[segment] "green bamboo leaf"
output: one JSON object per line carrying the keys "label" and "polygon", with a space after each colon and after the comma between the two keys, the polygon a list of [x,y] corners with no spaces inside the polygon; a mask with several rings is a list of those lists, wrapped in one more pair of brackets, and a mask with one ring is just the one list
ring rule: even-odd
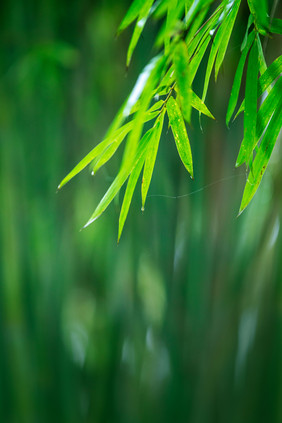
{"label": "green bamboo leaf", "polygon": [[146,156],[144,168],[141,188],[142,204],[142,210],[144,210],[144,207],[154,168],[158,149],[160,138],[162,131],[164,117],[164,113],[165,109],[164,110],[156,121],[154,126],[151,132],[148,146]]}
{"label": "green bamboo leaf", "polygon": [[146,112],[150,103],[152,99],[152,94],[155,88],[161,79],[166,61],[166,56],[158,56],[151,62],[151,66],[148,70],[148,76],[141,95],[140,100],[140,106],[134,117],[134,131],[131,132],[128,138],[124,154],[123,160],[123,164],[131,163],[135,156],[136,148],[137,144],[142,132],[143,127],[145,122]]}
{"label": "green bamboo leaf", "polygon": [[221,41],[219,45],[218,52],[216,59],[215,66],[215,79],[217,80],[218,73],[224,59],[227,48],[231,34],[232,32],[239,8],[241,0],[234,0],[232,7],[232,8],[229,14],[225,19],[224,23],[222,25],[223,29],[222,30],[222,34]]}
{"label": "green bamboo leaf", "polygon": [[[204,23],[200,28],[198,28],[200,23],[196,26],[194,28],[194,21],[191,25],[191,29],[188,33],[185,41],[188,47],[188,50],[192,56],[194,52],[199,45],[200,41],[211,31],[213,32],[214,28],[218,25],[218,17],[219,13],[223,11],[223,7],[221,4],[210,17]],[[208,9],[204,8],[202,10],[206,15],[207,10]]]}
{"label": "green bamboo leaf", "polygon": [[[217,21],[217,26],[220,25],[216,33],[216,34],[212,40],[212,46],[210,52],[207,66],[205,76],[203,92],[202,96],[202,100],[205,102],[206,97],[209,83],[211,74],[216,58],[219,48],[221,43],[223,43],[224,38],[228,32],[228,26],[229,22],[228,17],[233,5],[235,0],[226,3],[224,8]],[[213,38],[213,35],[216,30],[214,27],[214,31],[210,31],[209,36]]]}
{"label": "green bamboo leaf", "polygon": [[132,23],[138,16],[141,12],[143,7],[144,7],[144,0],[134,0],[131,4],[131,5],[118,28],[118,33],[120,33],[122,31]]}
{"label": "green bamboo leaf", "polygon": [[262,35],[266,36],[268,35],[269,23],[269,17],[268,13],[267,0],[247,0],[248,2],[249,7],[250,11],[254,18],[254,22],[257,29]]}
{"label": "green bamboo leaf", "polygon": [[118,242],[119,242],[124,226],[128,213],[132,199],[133,194],[139,177],[143,167],[145,159],[145,154],[147,150],[144,150],[144,154],[140,157],[132,171],[129,178],[124,196],[124,197],[119,218],[118,238]]}
{"label": "green bamboo leaf", "polygon": [[191,94],[191,106],[200,112],[213,119],[215,119],[215,118],[211,113],[203,101],[192,91]]}
{"label": "green bamboo leaf", "polygon": [[203,41],[202,39],[198,48],[197,46],[197,50],[193,53],[193,55],[190,60],[190,67],[191,83],[192,83],[198,70],[204,55],[211,40],[211,38],[208,33],[207,35],[203,37]]}
{"label": "green bamboo leaf", "polygon": [[181,112],[177,103],[173,97],[170,97],[167,102],[167,110],[169,121],[174,137],[177,149],[180,157],[185,167],[193,179],[193,163],[191,149],[190,144],[185,125]]}
{"label": "green bamboo leaf", "polygon": [[112,136],[105,139],[96,146],[85,156],[59,184],[58,189],[60,189],[75,176],[80,172],[90,163],[97,157],[101,154],[113,143],[119,140],[121,142],[130,130],[132,126],[131,122],[116,130]]}
{"label": "green bamboo leaf", "polygon": [[282,89],[282,76],[279,79],[271,89],[269,93],[263,102],[260,108],[258,113],[257,120],[256,137],[258,142],[264,131],[273,113],[278,106],[281,97]]}
{"label": "green bamboo leaf", "polygon": [[[128,123],[128,129],[125,124],[125,128],[124,131],[128,131],[124,136],[124,132],[121,133],[120,136],[115,139],[112,144],[111,144],[102,152],[100,156],[98,156],[93,164],[92,169],[92,175],[95,175],[100,168],[106,163],[110,160],[117,150],[127,134],[127,133],[131,131],[134,125],[134,120]],[[164,104],[164,100],[160,100],[153,105],[146,113],[144,117],[144,122],[147,122],[151,120],[156,118],[160,113],[159,108]]]}
{"label": "green bamboo leaf", "polygon": [[[261,76],[258,81],[258,91],[257,96],[260,97],[268,88],[282,72],[282,55],[277,58],[274,61]],[[234,118],[234,120],[236,119],[239,114],[245,110],[245,101],[244,99],[241,105]]]}
{"label": "green bamboo leaf", "polygon": [[254,20],[253,21],[253,16],[254,15],[250,14],[248,20],[247,26],[245,34],[241,47],[241,53],[245,48],[248,40],[249,34],[249,29],[251,25],[252,25]]}
{"label": "green bamboo leaf", "polygon": [[259,66],[259,70],[261,75],[263,75],[267,69],[267,65],[265,59],[262,46],[261,43],[261,42],[258,32],[256,36],[257,40],[258,50]]}
{"label": "green bamboo leaf", "polygon": [[134,161],[126,163],[122,166],[118,174],[101,200],[98,205],[94,212],[91,216],[87,223],[82,227],[85,228],[99,218],[113,200],[129,176],[136,164],[145,153],[146,149],[148,145],[148,137],[143,136],[138,145],[137,150],[135,154]]}
{"label": "green bamboo leaf", "polygon": [[204,9],[206,8],[208,10],[212,2],[213,4],[213,0],[195,0],[197,1],[193,1],[189,9],[187,14],[185,16],[185,23],[186,27],[189,27],[198,14]]}
{"label": "green bamboo leaf", "polygon": [[244,192],[239,212],[239,216],[250,202],[257,190],[261,181],[269,161],[272,152],[278,136],[280,132],[282,125],[282,99],[280,96],[280,100],[278,105],[274,112],[269,124],[266,130],[256,156],[253,163],[252,169],[249,173]]}
{"label": "green bamboo leaf", "polygon": [[191,76],[189,68],[189,59],[187,47],[184,41],[180,41],[174,49],[173,60],[177,85],[179,90],[179,94],[180,102],[183,114],[186,121],[190,123],[191,113]]}
{"label": "green bamboo leaf", "polygon": [[127,53],[127,58],[126,63],[127,67],[129,66],[131,59],[133,53],[144,27],[149,15],[150,10],[153,2],[153,0],[143,0],[143,7],[142,7],[138,16],[138,19],[134,28],[133,34],[131,38],[131,39]]}
{"label": "green bamboo leaf", "polygon": [[273,113],[278,106],[281,97],[282,87],[282,79],[281,77],[271,89],[269,93],[263,102],[259,110],[257,115],[256,138],[254,142],[254,148],[256,147],[259,141],[271,118]]}
{"label": "green bamboo leaf", "polygon": [[257,111],[257,86],[258,88],[257,78],[259,69],[258,56],[257,40],[255,39],[252,47],[250,53],[248,63],[247,74],[246,78],[245,101],[244,128],[244,138],[240,148],[238,158],[236,163],[236,167],[241,165],[244,162],[248,163],[251,157],[251,155],[256,144],[256,133]]}
{"label": "green bamboo leaf", "polygon": [[228,106],[226,118],[226,124],[228,128],[229,124],[229,123],[236,106],[238,99],[244,67],[247,55],[255,37],[255,32],[253,31],[248,37],[244,50],[242,52],[237,68],[232,88]]}

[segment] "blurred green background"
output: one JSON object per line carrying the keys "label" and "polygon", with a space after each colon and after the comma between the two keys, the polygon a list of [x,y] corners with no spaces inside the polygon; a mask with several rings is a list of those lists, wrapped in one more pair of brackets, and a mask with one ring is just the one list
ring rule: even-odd
{"label": "blurred green background", "polygon": [[[164,131],[146,209],[142,215],[140,195],[137,190],[120,245],[116,243],[120,201],[119,197],[98,221],[85,230],[80,231],[115,175],[121,156],[116,157],[93,178],[87,169],[56,195],[56,188],[61,179],[103,136],[114,115],[132,88],[139,72],[153,54],[152,45],[159,24],[152,22],[145,30],[128,73],[124,67],[131,29],[116,39],[115,32],[131,1],[3,0],[0,7],[0,252],[0,421],[4,423],[89,423],[188,422],[203,423],[282,422],[282,240],[280,228],[282,213],[280,146],[274,151],[271,165],[254,200],[240,218],[236,218],[245,179],[245,169],[234,170],[234,165],[242,137],[242,118],[228,130],[224,126],[225,113],[247,18],[245,1],[241,8],[238,23],[217,85],[212,85],[207,103],[217,118],[215,123],[203,118],[203,134],[199,128],[197,113],[193,117],[193,127],[189,131],[195,164],[195,181],[191,181],[181,164],[170,132]],[[282,51],[278,39],[269,39],[267,60],[268,64]],[[204,70],[200,70],[194,90],[201,95]],[[153,196],[157,194],[176,196],[196,192],[179,199]]]}

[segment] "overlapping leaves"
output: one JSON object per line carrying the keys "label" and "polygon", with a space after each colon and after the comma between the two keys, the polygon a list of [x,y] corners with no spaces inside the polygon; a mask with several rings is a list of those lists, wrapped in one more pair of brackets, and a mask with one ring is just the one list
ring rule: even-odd
{"label": "overlapping leaves", "polygon": [[[163,126],[169,124],[175,141],[176,149],[183,164],[193,179],[193,165],[192,152],[186,124],[190,124],[192,108],[203,114],[214,119],[205,102],[212,71],[214,67],[216,80],[224,59],[242,0],[223,0],[215,10],[210,14],[212,0],[180,0],[175,2],[170,0],[134,0],[119,27],[118,32],[122,31],[135,21],[127,56],[128,66],[147,19],[151,17],[164,20],[156,39],[156,45],[163,48],[162,52],[152,59],[140,75],[131,93],[117,114],[104,139],[91,150],[62,181],[58,188],[63,186],[90,163],[93,175],[115,155],[121,145],[125,144],[120,170],[85,226],[95,221],[106,209],[127,181],[120,213],[118,239],[120,239],[138,181],[143,169],[141,188],[142,206],[143,209],[152,179]],[[235,118],[244,111],[244,135],[236,165],[245,164],[250,170],[243,196],[240,212],[247,206],[258,188],[282,125],[282,107],[281,100],[282,78],[282,56],[278,57],[268,68],[266,63],[260,37],[272,33],[281,33],[281,20],[268,18],[267,1],[248,0],[250,15],[241,48],[241,55],[237,68],[227,110],[226,121],[228,126],[236,108],[242,89],[242,79],[246,67],[245,98],[238,109]],[[209,52],[203,88],[202,99],[193,91],[193,82],[204,57]],[[144,124],[152,120],[152,127],[144,132]]]}

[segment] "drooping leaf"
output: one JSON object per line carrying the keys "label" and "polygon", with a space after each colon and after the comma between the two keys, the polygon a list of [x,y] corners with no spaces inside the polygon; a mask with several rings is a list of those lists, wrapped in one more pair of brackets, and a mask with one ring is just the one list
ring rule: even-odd
{"label": "drooping leaf", "polygon": [[174,137],[177,149],[181,160],[187,170],[190,174],[193,179],[193,163],[191,149],[190,144],[182,114],[177,103],[173,97],[170,97],[167,102],[167,110],[169,121]]}
{"label": "drooping leaf", "polygon": [[202,9],[207,8],[207,10],[213,1],[214,0],[212,0],[194,0],[191,5],[191,6],[188,11],[188,12],[185,17],[185,23],[187,27],[189,26],[194,19],[199,13]]}
{"label": "drooping leaf", "polygon": [[245,34],[243,41],[241,45],[241,53],[245,48],[248,40],[249,34],[249,29],[251,25],[252,25],[254,20],[253,21],[253,16],[254,15],[250,14],[248,20],[247,26]]}
{"label": "drooping leaf", "polygon": [[226,125],[229,126],[229,123],[236,106],[239,94],[243,72],[244,67],[247,55],[255,37],[255,32],[253,31],[248,37],[247,42],[243,51],[242,52],[237,68],[234,79],[229,101],[228,106],[226,118]]}
{"label": "drooping leaf", "polygon": [[[282,55],[281,55],[273,61],[271,65],[266,70],[263,75],[261,75],[258,81],[257,96],[260,97],[268,88],[282,72]],[[245,101],[244,99],[234,118],[234,121],[240,113],[245,110]]]}
{"label": "drooping leaf", "polygon": [[254,18],[254,22],[257,29],[262,35],[266,36],[268,35],[269,25],[269,17],[268,13],[267,0],[247,0],[248,2],[249,8]]}
{"label": "drooping leaf", "polygon": [[261,42],[258,32],[256,36],[258,48],[259,70],[261,75],[264,74],[267,69],[267,65],[265,59],[262,46],[261,43]]}
{"label": "drooping leaf", "polygon": [[166,56],[157,56],[152,64],[151,68],[148,71],[148,76],[141,95],[140,100],[140,106],[138,110],[134,116],[134,131],[131,132],[128,138],[125,150],[123,159],[122,166],[127,166],[131,163],[135,156],[136,149],[138,141],[141,135],[145,120],[146,112],[150,103],[152,99],[152,93],[159,82],[163,74],[164,67],[166,62]]}
{"label": "drooping leaf", "polygon": [[269,161],[272,152],[278,136],[282,126],[282,97],[281,97],[278,105],[274,112],[269,124],[266,130],[256,156],[253,163],[252,169],[249,173],[244,192],[239,212],[240,215],[250,202],[257,190],[261,181]]}
{"label": "drooping leaf", "polygon": [[119,218],[118,238],[118,242],[119,242],[124,226],[128,213],[132,199],[133,194],[139,177],[143,167],[145,159],[145,154],[146,150],[145,150],[143,155],[140,157],[132,171],[129,178],[124,196],[124,197]]}
{"label": "drooping leaf", "polygon": [[154,126],[151,131],[149,142],[147,150],[143,174],[141,190],[142,202],[142,208],[144,211],[144,207],[154,168],[158,149],[161,134],[162,130],[164,117],[164,113],[165,109],[163,111],[157,119]]}
{"label": "drooping leaf", "polygon": [[259,69],[258,60],[258,55],[257,40],[255,39],[250,52],[248,63],[247,74],[246,78],[245,101],[244,128],[244,138],[240,148],[239,154],[237,159],[236,166],[240,166],[244,162],[248,163],[251,157],[251,155],[256,144],[256,132],[257,110],[257,85],[257,78]]}
{"label": "drooping leaf", "polygon": [[263,133],[266,128],[273,113],[278,106],[281,97],[282,87],[282,78],[280,78],[272,88],[267,96],[263,102],[258,112],[257,117],[256,133],[256,137],[254,141],[254,148],[256,147]]}
{"label": "drooping leaf", "polygon": [[143,7],[144,7],[144,1],[147,2],[144,0],[133,0],[130,7],[127,12],[118,28],[118,33],[120,33],[122,31],[132,23],[138,16],[141,12]]}
{"label": "drooping leaf", "polygon": [[186,121],[190,123],[191,111],[191,76],[189,66],[189,57],[187,47],[184,41],[180,41],[174,49],[173,60],[177,85],[179,90],[179,94],[180,102],[183,114]]}
{"label": "drooping leaf", "polygon": [[133,162],[129,163],[125,166],[122,166],[118,174],[101,200],[98,205],[94,212],[88,221],[84,226],[85,228],[98,219],[101,215],[106,209],[115,197],[127,179],[136,164],[145,153],[148,143],[148,137],[143,136],[139,143]]}
{"label": "drooping leaf", "polygon": [[75,176],[80,172],[90,163],[107,149],[108,146],[115,142],[121,142],[131,129],[132,125],[130,122],[114,132],[113,136],[107,138],[101,142],[90,151],[72,170],[61,182],[57,188],[60,189]]}
{"label": "drooping leaf", "polygon": [[146,22],[153,2],[153,0],[143,0],[143,5],[138,16],[138,17],[129,46],[127,53],[127,58],[126,63],[127,67],[129,66],[131,59],[133,53],[138,41],[140,37]]}
{"label": "drooping leaf", "polygon": [[191,106],[200,112],[213,119],[215,119],[215,118],[209,110],[203,101],[192,91],[191,94]]}
{"label": "drooping leaf", "polygon": [[199,46],[195,52],[194,52],[192,57],[190,61],[190,67],[191,83],[192,83],[199,68],[201,62],[209,44],[211,40],[210,36],[207,34],[201,42]]}
{"label": "drooping leaf", "polygon": [[225,19],[224,23],[222,25],[222,37],[221,41],[219,45],[218,52],[216,59],[215,66],[215,79],[217,80],[218,73],[224,59],[225,54],[226,52],[230,37],[232,32],[239,8],[241,0],[234,0],[232,7],[232,8],[229,14]]}
{"label": "drooping leaf", "polygon": [[267,96],[264,100],[259,110],[257,118],[257,122],[256,135],[258,141],[266,128],[269,121],[274,111],[278,106],[281,97],[282,89],[282,78],[281,76],[272,88]]}

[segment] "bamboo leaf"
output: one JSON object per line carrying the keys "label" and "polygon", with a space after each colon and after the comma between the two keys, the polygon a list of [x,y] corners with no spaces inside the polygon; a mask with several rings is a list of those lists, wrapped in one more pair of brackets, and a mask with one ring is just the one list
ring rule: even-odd
{"label": "bamboo leaf", "polygon": [[132,23],[138,16],[141,12],[143,7],[144,7],[144,0],[134,0],[131,4],[131,5],[118,28],[118,33],[120,33],[122,31]]}
{"label": "bamboo leaf", "polygon": [[152,98],[152,94],[162,75],[166,61],[166,56],[157,56],[152,63],[151,67],[148,70],[148,76],[141,95],[140,100],[140,106],[137,112],[134,117],[134,131],[131,132],[128,138],[124,154],[122,166],[132,162],[135,156],[136,148],[139,139],[141,135],[145,120],[146,110],[147,110]]}
{"label": "bamboo leaf", "polygon": [[257,41],[256,38],[251,49],[248,62],[247,74],[246,78],[245,101],[244,128],[244,138],[240,148],[238,158],[236,163],[236,167],[241,165],[244,162],[248,163],[256,143],[256,132],[257,110],[257,88],[258,86],[257,81],[257,77],[259,68],[258,59],[258,54]]}
{"label": "bamboo leaf", "polygon": [[247,0],[248,2],[249,8],[254,18],[254,22],[257,29],[262,35],[266,36],[268,35],[269,23],[269,18],[267,4],[267,0]]}
{"label": "bamboo leaf", "polygon": [[126,63],[127,67],[129,66],[133,52],[136,46],[144,27],[148,17],[153,1],[154,0],[143,0],[143,7],[142,7],[138,16],[138,19],[134,28],[133,34],[131,38],[131,39],[127,53],[127,59]]}
{"label": "bamboo leaf", "polygon": [[[235,0],[231,1],[233,2],[228,2],[225,6],[222,12],[217,21],[217,25],[221,24],[217,30],[216,34],[212,40],[212,44],[210,52],[207,66],[205,76],[203,92],[202,96],[202,100],[205,102],[207,92],[211,74],[216,58],[221,42],[222,43],[225,36],[228,31],[228,26],[229,22],[228,17],[233,5]],[[212,37],[215,30],[209,32],[209,36]]]}
{"label": "bamboo leaf", "polygon": [[192,107],[199,111],[199,112],[204,114],[209,117],[213,119],[215,119],[215,118],[211,113],[203,101],[192,91],[191,94],[191,103]]}
{"label": "bamboo leaf", "polygon": [[173,62],[174,66],[177,85],[179,90],[179,94],[180,102],[183,113],[185,120],[190,123],[191,113],[191,76],[189,68],[189,59],[187,47],[184,41],[180,41],[174,49]]}
{"label": "bamboo leaf", "polygon": [[90,163],[97,157],[101,154],[113,143],[119,141],[121,142],[130,130],[132,126],[131,122],[125,125],[114,132],[113,136],[107,138],[101,142],[90,151],[72,170],[61,182],[57,188],[60,189],[75,176],[80,172]]}
{"label": "bamboo leaf", "polygon": [[[258,82],[258,86],[257,90],[258,90],[257,96],[260,97],[268,88],[282,72],[282,55],[277,58],[276,58],[259,79]],[[245,110],[245,101],[244,99],[241,105],[234,118],[234,121],[240,113]]]}
{"label": "bamboo leaf", "polygon": [[124,196],[124,197],[119,218],[118,238],[118,242],[119,242],[124,226],[128,213],[132,199],[133,194],[145,160],[145,154],[146,150],[145,150],[143,155],[140,157],[132,171],[129,178]]}
{"label": "bamboo leaf", "polygon": [[250,27],[253,23],[253,16],[254,15],[250,14],[248,20],[247,26],[245,34],[241,47],[241,53],[245,48],[248,40],[249,34],[249,29]]}
{"label": "bamboo leaf", "polygon": [[230,37],[232,32],[239,8],[241,0],[235,0],[233,3],[232,9],[222,25],[223,29],[222,30],[222,37],[221,41],[219,45],[218,52],[216,59],[215,66],[215,79],[217,80],[218,73],[224,59],[225,54],[226,52]]}
{"label": "bamboo leaf", "polygon": [[229,126],[229,123],[236,106],[239,94],[243,72],[244,67],[247,55],[255,37],[255,32],[253,31],[248,37],[244,50],[242,52],[237,68],[232,88],[228,105],[227,113],[226,118],[226,125]]}
{"label": "bamboo leaf", "polygon": [[258,50],[259,66],[259,70],[261,75],[264,74],[267,69],[267,66],[264,55],[263,50],[260,39],[258,32],[256,36],[257,40]]}
{"label": "bamboo leaf", "polygon": [[144,210],[144,207],[154,168],[158,149],[161,134],[163,125],[164,115],[164,110],[157,120],[154,126],[151,131],[149,140],[147,141],[149,142],[147,150],[144,168],[141,188],[142,204],[142,210]]}
{"label": "bamboo leaf", "polygon": [[257,120],[256,137],[258,141],[263,133],[274,111],[278,106],[281,97],[282,87],[282,76],[276,83],[272,88],[262,104],[260,108],[258,113]]}
{"label": "bamboo leaf", "polygon": [[194,52],[192,57],[190,61],[190,67],[191,83],[192,83],[198,70],[203,57],[211,40],[211,39],[208,33],[201,42],[199,48]]}
{"label": "bamboo leaf", "polygon": [[106,209],[115,197],[127,179],[136,164],[145,153],[148,143],[148,138],[145,136],[143,136],[139,143],[133,162],[127,164],[121,167],[120,171],[99,203],[97,207],[86,224],[82,227],[85,228],[98,219],[101,215]]}
{"label": "bamboo leaf", "polygon": [[254,148],[256,147],[263,133],[266,128],[271,117],[273,113],[278,106],[281,97],[282,87],[282,78],[280,78],[272,88],[264,101],[261,106],[257,115],[256,136],[254,143]]}
{"label": "bamboo leaf", "polygon": [[193,165],[191,149],[190,144],[185,125],[181,112],[177,103],[172,96],[167,100],[167,110],[169,121],[174,137],[177,149],[180,157],[185,167],[190,174],[193,179]]}
{"label": "bamboo leaf", "polygon": [[257,190],[261,181],[269,161],[272,152],[278,136],[282,126],[282,98],[280,97],[279,103],[272,117],[264,135],[253,164],[252,169],[249,173],[244,192],[239,212],[239,216],[250,202]]}

